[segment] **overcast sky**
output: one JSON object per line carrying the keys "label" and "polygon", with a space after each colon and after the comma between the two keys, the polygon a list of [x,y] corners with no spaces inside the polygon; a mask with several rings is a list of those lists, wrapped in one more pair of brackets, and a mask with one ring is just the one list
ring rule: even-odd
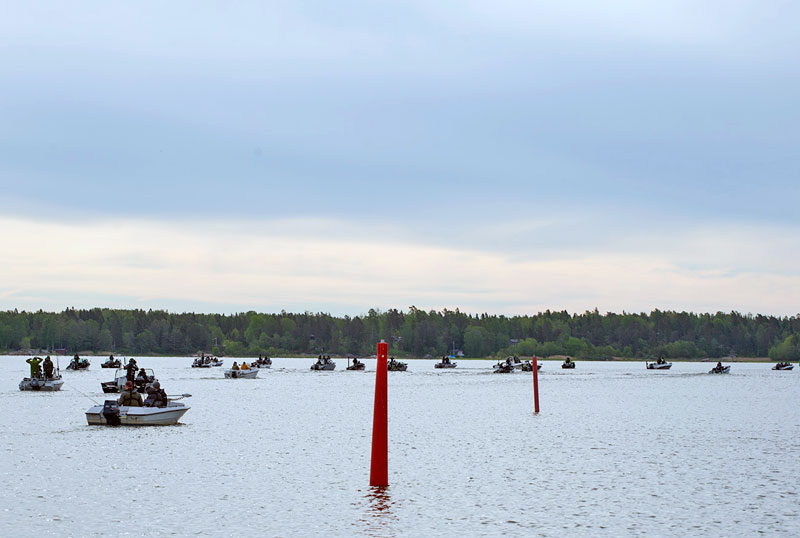
{"label": "overcast sky", "polygon": [[800,105],[799,4],[787,1],[511,1],[391,1],[381,2],[6,2],[0,22],[0,241],[0,309],[109,306],[222,312],[306,310],[355,315],[374,308],[453,308],[511,314],[553,309],[741,311],[788,315],[800,313]]}

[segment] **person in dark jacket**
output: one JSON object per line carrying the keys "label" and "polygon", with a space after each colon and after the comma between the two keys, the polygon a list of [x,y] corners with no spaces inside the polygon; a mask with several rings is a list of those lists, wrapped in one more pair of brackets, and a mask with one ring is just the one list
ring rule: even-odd
{"label": "person in dark jacket", "polygon": [[127,371],[127,380],[133,382],[135,377],[135,373],[138,369],[135,359],[131,358],[128,362],[126,367]]}
{"label": "person in dark jacket", "polygon": [[46,378],[52,378],[53,376],[54,366],[52,361],[48,355],[44,360],[43,367],[44,373]]}
{"label": "person in dark jacket", "polygon": [[168,403],[168,398],[165,390],[160,387],[159,381],[154,381],[152,384],[148,385],[147,390],[148,395],[144,403],[145,406],[150,407],[166,407]]}

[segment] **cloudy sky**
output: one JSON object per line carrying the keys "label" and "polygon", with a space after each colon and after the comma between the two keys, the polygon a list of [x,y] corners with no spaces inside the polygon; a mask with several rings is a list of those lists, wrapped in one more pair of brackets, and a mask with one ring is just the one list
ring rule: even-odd
{"label": "cloudy sky", "polygon": [[111,306],[211,312],[305,310],[355,315],[372,308],[460,308],[465,311],[516,314],[545,310],[649,311],[653,308],[794,315],[800,312],[800,61],[799,5],[791,1],[577,1],[313,1],[29,2],[4,4],[0,21],[0,204],[0,309]]}

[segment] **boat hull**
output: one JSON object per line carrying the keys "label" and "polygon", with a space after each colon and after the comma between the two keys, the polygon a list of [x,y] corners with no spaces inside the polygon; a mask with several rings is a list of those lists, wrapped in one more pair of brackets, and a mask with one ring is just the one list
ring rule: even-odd
{"label": "boat hull", "polygon": [[247,370],[227,370],[223,373],[225,378],[233,378],[252,379],[257,377],[258,373],[258,369],[249,369]]}
{"label": "boat hull", "polygon": [[50,379],[46,380],[26,377],[20,383],[18,388],[22,391],[47,392],[59,391],[64,383],[64,381],[60,378]]}
{"label": "boat hull", "polygon": [[[180,418],[191,408],[183,404],[172,402],[166,407],[161,408],[153,407],[131,407],[123,406],[119,407],[120,413],[119,415],[120,425],[129,426],[146,426],[169,425],[177,424]],[[86,411],[87,421],[89,425],[108,425],[106,418],[103,414],[104,406],[94,406]]]}
{"label": "boat hull", "polygon": [[717,369],[716,367],[709,371],[709,374],[726,374],[730,372],[730,365],[726,366],[725,366],[721,369]]}
{"label": "boat hull", "polygon": [[434,363],[434,368],[441,369],[449,369],[457,367],[457,363],[436,363],[435,365]]}
{"label": "boat hull", "polygon": [[659,364],[655,363],[646,363],[646,369],[653,370],[668,370],[672,367],[672,363]]}
{"label": "boat hull", "polygon": [[310,369],[314,371],[333,371],[337,365],[333,362],[328,362],[330,363],[320,364],[316,363],[311,366]]}
{"label": "boat hull", "polygon": [[788,364],[790,365],[780,366],[777,365],[772,368],[772,370],[785,371],[791,370],[793,369],[793,365],[792,364]]}

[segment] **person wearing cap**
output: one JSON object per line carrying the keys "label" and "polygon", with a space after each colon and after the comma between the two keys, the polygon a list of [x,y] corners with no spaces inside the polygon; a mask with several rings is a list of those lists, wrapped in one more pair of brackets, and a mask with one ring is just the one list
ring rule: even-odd
{"label": "person wearing cap", "polygon": [[135,372],[139,369],[134,358],[131,358],[128,363],[126,367],[127,371],[127,380],[132,382],[135,377]]}
{"label": "person wearing cap", "polygon": [[147,387],[148,396],[144,402],[144,406],[151,407],[166,407],[168,403],[168,399],[165,391],[161,388],[158,380],[156,380]]}
{"label": "person wearing cap", "polygon": [[143,406],[143,401],[141,395],[135,389],[132,381],[126,381],[125,389],[121,394],[118,400],[118,404],[121,406],[132,406],[139,407]]}
{"label": "person wearing cap", "polygon": [[53,363],[49,355],[46,357],[42,366],[44,371],[45,377],[49,379],[53,377],[54,367]]}

